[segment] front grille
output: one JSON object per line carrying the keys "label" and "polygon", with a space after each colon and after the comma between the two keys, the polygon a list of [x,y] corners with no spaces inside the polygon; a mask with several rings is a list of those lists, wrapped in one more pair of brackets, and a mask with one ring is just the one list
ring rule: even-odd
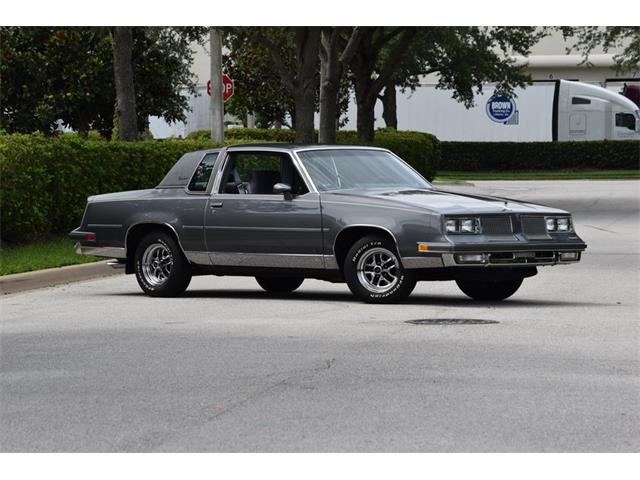
{"label": "front grille", "polygon": [[487,236],[492,237],[495,239],[513,239],[513,232],[512,223],[510,217],[506,215],[502,216],[493,216],[481,217],[480,221],[482,229],[482,233]]}
{"label": "front grille", "polygon": [[540,239],[548,239],[552,238],[547,234],[546,224],[545,220],[543,216],[522,216],[521,218],[522,230],[526,237],[533,240]]}
{"label": "front grille", "polygon": [[551,264],[555,263],[556,255],[554,251],[543,251],[541,252],[498,252],[489,254],[489,264]]}

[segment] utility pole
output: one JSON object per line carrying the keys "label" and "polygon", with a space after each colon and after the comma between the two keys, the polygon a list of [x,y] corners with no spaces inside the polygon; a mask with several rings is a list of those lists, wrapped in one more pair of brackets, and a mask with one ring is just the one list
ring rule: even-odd
{"label": "utility pole", "polygon": [[210,43],[211,95],[210,99],[211,121],[211,139],[216,142],[223,142],[224,138],[224,110],[223,97],[222,74],[222,43],[219,29],[211,27],[210,30]]}

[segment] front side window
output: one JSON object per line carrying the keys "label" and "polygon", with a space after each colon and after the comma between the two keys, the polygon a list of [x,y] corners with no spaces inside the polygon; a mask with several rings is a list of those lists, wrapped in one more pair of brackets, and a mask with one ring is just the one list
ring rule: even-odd
{"label": "front side window", "polygon": [[355,189],[391,188],[398,189],[430,189],[431,185],[422,177],[397,158],[386,151],[359,149],[329,149],[323,150],[302,151],[298,154],[311,178],[319,191]]}
{"label": "front side window", "polygon": [[616,127],[625,127],[631,130],[636,130],[636,120],[634,115],[629,113],[616,113],[615,118],[615,123]]}
{"label": "front side window", "polygon": [[188,190],[196,192],[202,192],[206,191],[207,187],[218,153],[212,153],[206,155],[201,161],[195,171],[188,186]]}
{"label": "front side window", "polygon": [[288,154],[276,152],[232,152],[225,168],[223,179],[220,189],[220,193],[240,194],[249,195],[274,195],[273,188],[276,183],[284,183],[291,186],[291,192],[295,195],[306,194],[308,190]]}
{"label": "front side window", "polygon": [[591,104],[591,100],[586,98],[578,97],[572,97],[572,104],[577,105],[586,105]]}

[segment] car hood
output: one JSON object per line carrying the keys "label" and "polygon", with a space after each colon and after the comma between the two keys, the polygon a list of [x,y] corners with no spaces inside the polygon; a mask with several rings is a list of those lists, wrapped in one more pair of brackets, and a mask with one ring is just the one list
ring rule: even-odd
{"label": "car hood", "polygon": [[348,200],[357,203],[393,204],[396,208],[401,205],[413,209],[423,209],[434,213],[445,214],[464,214],[475,213],[479,214],[496,213],[542,213],[559,214],[568,212],[542,205],[534,204],[506,198],[480,195],[471,195],[436,189],[410,189],[388,190],[377,189],[375,190],[348,190],[337,192],[331,192],[334,199]]}

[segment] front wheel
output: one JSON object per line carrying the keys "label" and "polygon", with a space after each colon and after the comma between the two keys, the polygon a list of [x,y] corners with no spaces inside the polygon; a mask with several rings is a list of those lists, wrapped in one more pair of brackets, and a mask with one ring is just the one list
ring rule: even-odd
{"label": "front wheel", "polygon": [[478,281],[456,280],[458,287],[468,296],[476,300],[491,301],[498,301],[503,300],[511,296],[518,290],[524,280],[520,277],[519,279],[503,281]]}
{"label": "front wheel", "polygon": [[367,236],[357,241],[350,249],[344,262],[343,271],[345,279],[352,293],[362,300],[368,303],[393,303],[406,299],[415,288],[416,282],[411,272],[404,269],[402,265],[393,242],[383,237],[375,236]]}
{"label": "front wheel", "polygon": [[153,232],[142,238],[135,252],[135,270],[136,278],[141,288],[147,295],[155,297],[170,297],[182,294],[188,286],[192,277],[189,264],[182,252],[176,240],[171,236],[162,232]]}
{"label": "front wheel", "polygon": [[257,282],[265,291],[273,293],[290,293],[297,289],[303,282],[305,278],[291,277],[259,277],[255,277]]}

